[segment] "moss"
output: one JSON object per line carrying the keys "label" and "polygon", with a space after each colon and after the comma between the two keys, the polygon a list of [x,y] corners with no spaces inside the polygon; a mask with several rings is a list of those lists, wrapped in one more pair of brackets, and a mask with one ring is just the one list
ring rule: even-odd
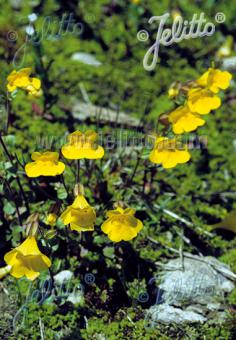
{"label": "moss", "polygon": [[150,340],[159,339],[166,340],[171,338],[182,339],[197,339],[205,337],[207,339],[233,339],[233,331],[232,326],[224,328],[222,326],[212,326],[207,324],[203,325],[194,325],[190,326],[186,325],[174,325],[169,326],[161,324],[158,325],[154,328],[147,327],[146,321],[132,319],[129,311],[124,311],[119,315],[122,315],[119,321],[108,323],[110,324],[104,324],[102,320],[92,318],[89,323],[89,327],[81,332],[83,339],[89,339],[101,337],[112,339],[136,339],[140,340],[144,338]]}

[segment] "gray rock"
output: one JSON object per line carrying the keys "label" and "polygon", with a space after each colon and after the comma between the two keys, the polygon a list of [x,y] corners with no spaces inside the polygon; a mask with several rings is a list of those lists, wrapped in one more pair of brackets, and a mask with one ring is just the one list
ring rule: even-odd
{"label": "gray rock", "polygon": [[67,297],[67,301],[68,301],[75,305],[77,304],[81,304],[80,305],[84,302],[84,297],[82,291],[77,291],[72,293]]}
{"label": "gray rock", "polygon": [[10,4],[12,7],[12,8],[16,9],[20,9],[22,6],[22,0],[10,0]]}
{"label": "gray rock", "polygon": [[73,276],[73,272],[72,272],[68,270],[64,270],[60,272],[54,276],[55,283],[59,285],[63,285],[62,284],[71,280]]}
{"label": "gray rock", "polygon": [[81,62],[85,64],[93,66],[98,67],[102,65],[102,63],[96,59],[94,55],[82,52],[77,52],[73,54],[71,58],[73,60]]}
{"label": "gray rock", "polygon": [[226,315],[223,310],[224,296],[235,288],[234,282],[236,277],[229,267],[212,257],[202,257],[186,253],[185,252],[182,261],[180,258],[169,261],[164,267],[160,277],[156,278],[160,282],[159,287],[159,292],[161,292],[161,299],[157,299],[158,303],[150,308],[147,313],[147,320],[152,324],[159,322],[169,323],[204,322],[210,319],[212,323],[218,323],[223,321]]}
{"label": "gray rock", "polygon": [[233,57],[230,57],[223,59],[223,63],[222,68],[226,70],[231,70],[236,69],[236,56],[231,56]]}
{"label": "gray rock", "polygon": [[122,112],[117,113],[117,111],[107,108],[93,105],[89,103],[77,102],[73,106],[72,110],[72,114],[75,119],[78,119],[83,121],[87,119],[91,119],[92,118],[100,121],[117,123],[119,125],[127,125],[132,127],[136,127],[140,125],[140,120],[126,113]]}
{"label": "gray rock", "polygon": [[181,323],[187,323],[185,322],[192,323],[198,322],[202,323],[208,320],[203,316],[202,315],[192,311],[183,310],[179,308],[174,307],[167,304],[163,304],[158,306],[155,306],[151,307],[146,317],[146,321],[150,320],[150,325],[154,326],[154,324],[158,322],[169,323],[174,323],[172,322]]}
{"label": "gray rock", "polygon": [[[205,304],[214,303],[221,299],[224,293],[232,291],[234,287],[233,282],[228,279],[214,268],[211,264],[214,263],[214,265],[228,271],[228,267],[216,260],[209,257],[202,258],[197,256],[190,259],[185,257],[183,261],[184,270],[182,270],[180,259],[170,260],[165,268],[172,268],[172,271],[167,271],[162,274],[162,282],[159,287],[164,291],[163,295],[163,299],[170,304],[181,305],[184,303],[193,304],[191,303]],[[203,260],[207,262],[202,262]]]}

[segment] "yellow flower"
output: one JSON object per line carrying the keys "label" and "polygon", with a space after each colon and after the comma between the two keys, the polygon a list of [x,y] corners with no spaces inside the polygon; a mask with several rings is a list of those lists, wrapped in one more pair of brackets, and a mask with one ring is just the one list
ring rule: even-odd
{"label": "yellow flower", "polygon": [[17,247],[6,254],[4,257],[5,262],[11,267],[10,274],[16,278],[20,278],[25,275],[28,279],[33,280],[39,276],[41,271],[46,269],[51,266],[51,262],[49,258],[45,255],[41,253],[38,247],[36,240],[34,236],[30,236],[18,247]]}
{"label": "yellow flower", "polygon": [[102,224],[101,228],[104,233],[108,235],[109,239],[114,242],[119,242],[123,240],[128,241],[136,237],[138,233],[143,227],[143,223],[139,219],[135,218],[134,213],[135,215],[135,210],[130,208],[124,209],[119,207],[115,210],[107,211],[106,216],[109,218]]}
{"label": "yellow flower", "polygon": [[35,96],[39,96],[41,92],[40,90],[41,86],[41,82],[40,79],[36,78],[31,78],[30,76],[31,70],[32,72],[31,68],[24,68],[18,71],[15,70],[11,72],[11,73],[7,78],[8,83],[7,86],[8,91],[11,92],[15,91],[17,88],[21,88],[27,91],[30,95]]}
{"label": "yellow flower", "polygon": [[220,90],[220,89],[224,90],[228,88],[229,87],[232,76],[229,72],[225,71],[222,71],[218,69],[209,68],[208,71],[203,74],[196,82],[199,85],[208,89],[212,92],[217,94]]}
{"label": "yellow flower", "polygon": [[190,132],[195,130],[200,126],[204,126],[205,122],[200,116],[200,115],[196,113],[192,113],[187,105],[185,105],[179,107],[175,110],[170,113],[168,117],[169,121],[173,124],[173,132],[176,134],[180,134],[186,132]]}
{"label": "yellow flower", "polygon": [[11,267],[12,266],[7,265],[7,266],[0,268],[0,279],[4,278],[6,275],[10,273]]}
{"label": "yellow flower", "polygon": [[97,141],[98,137],[97,133],[91,130],[89,130],[84,133],[80,132],[81,131],[76,131],[69,135],[68,138],[69,143],[63,146],[61,150],[64,157],[68,159],[80,159],[84,158],[89,159],[99,159],[103,157],[104,155],[104,150],[102,147],[97,145]]}
{"label": "yellow flower", "polygon": [[40,86],[38,82],[38,85],[35,84],[37,84],[36,80],[39,81],[37,78],[33,78],[36,79],[34,82],[26,87],[26,91],[27,91],[30,97],[40,97],[42,94],[42,90],[40,88],[41,84]]}
{"label": "yellow flower", "polygon": [[221,104],[221,99],[213,93],[210,91],[205,89],[199,88],[193,88],[188,91],[188,101],[187,103],[191,111],[192,112],[202,114],[207,114],[212,110],[218,109]]}
{"label": "yellow flower", "polygon": [[65,225],[70,225],[71,230],[82,231],[93,231],[96,218],[96,214],[94,209],[89,205],[87,201],[83,195],[79,194],[74,201],[72,205],[71,205],[62,213],[61,217],[60,217],[64,224]]}
{"label": "yellow flower", "polygon": [[165,137],[157,137],[156,139],[154,148],[151,153],[149,157],[150,161],[154,163],[160,163],[165,168],[172,168],[179,164],[185,163],[189,161],[191,157],[191,156],[187,149],[187,146],[173,139],[169,139]]}
{"label": "yellow flower", "polygon": [[132,3],[138,5],[141,1],[142,0],[131,0]]}
{"label": "yellow flower", "polygon": [[31,157],[34,162],[33,162],[26,164],[25,169],[26,173],[28,177],[50,176],[55,176],[61,174],[62,174],[65,169],[65,167],[64,163],[60,162],[59,161],[59,154],[56,152],[52,152],[48,151],[42,153],[38,152],[34,152],[31,156]]}
{"label": "yellow flower", "polygon": [[49,213],[46,217],[45,223],[48,225],[53,226],[51,227],[55,226],[57,219],[57,215],[54,213]]}

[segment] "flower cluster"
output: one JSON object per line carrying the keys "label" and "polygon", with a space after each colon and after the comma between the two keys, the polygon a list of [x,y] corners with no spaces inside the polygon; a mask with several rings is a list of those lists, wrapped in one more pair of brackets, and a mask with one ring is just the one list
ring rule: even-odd
{"label": "flower cluster", "polygon": [[[61,151],[63,156],[67,159],[73,160],[84,159],[101,159],[104,155],[104,149],[97,144],[98,135],[93,131],[89,130],[84,133],[77,131],[74,132],[68,136],[68,144],[62,146]],[[65,164],[59,161],[59,153],[55,152],[47,151],[42,153],[38,152],[34,152],[31,156],[33,162],[26,164],[25,169],[27,176],[35,178],[41,176],[53,176],[60,175],[64,172],[65,168]]]}
{"label": "flower cluster", "polygon": [[[101,159],[104,155],[104,149],[97,144],[98,135],[93,131],[90,130],[83,133],[77,130],[68,136],[68,143],[61,148],[62,155],[66,158],[71,160],[86,159]],[[71,230],[82,231],[93,231],[96,219],[96,214],[94,209],[88,203],[82,192],[79,192],[73,203],[67,207],[60,217],[64,225],[69,225]],[[123,240],[129,240],[137,236],[138,231],[142,229],[142,223],[133,216],[135,211],[131,209],[122,210],[121,208],[117,208],[117,211],[108,213],[109,219],[109,229],[101,227],[112,241],[117,242]],[[30,156],[34,162],[26,164],[25,171],[28,177],[51,176],[61,175],[65,169],[65,164],[59,161],[59,154],[56,152],[51,152],[47,151],[43,153],[35,152]],[[56,218],[55,214],[51,213],[47,216],[46,223],[52,226],[56,224]],[[110,214],[114,214],[116,218],[110,218]]]}
{"label": "flower cluster", "polygon": [[[36,240],[35,235],[31,235],[18,247],[7,253],[4,258],[8,266],[2,269],[2,276],[9,272],[10,274],[17,278],[24,276],[33,281],[39,275],[40,271],[50,267],[51,263],[49,259],[39,251]],[[108,219],[103,224],[101,228],[113,242],[128,241],[134,238],[143,227],[143,223],[134,216],[135,210],[130,208],[124,209],[118,207],[116,210],[107,212]],[[68,144],[64,145],[61,150],[63,156],[68,159],[72,160],[87,159],[101,159],[104,155],[104,149],[97,144],[98,135],[94,132],[90,130],[84,133],[76,131],[68,136]],[[86,199],[82,188],[78,193],[73,203],[66,208],[62,213],[60,218],[64,225],[70,227],[70,229],[78,232],[93,231],[96,220],[96,213],[94,208],[90,206]],[[65,164],[59,160],[59,153],[55,152],[48,151],[44,152],[34,152],[31,156],[33,161],[25,165],[25,171],[27,176],[33,178],[44,176],[54,176],[61,175],[65,169]],[[58,216],[52,211],[47,216],[45,223],[53,227],[55,226]]]}
{"label": "flower cluster", "polygon": [[[227,88],[232,77],[230,73],[211,68],[198,79],[185,86],[187,93],[185,102],[167,115],[168,124],[172,124],[172,131],[177,135],[196,130],[200,126],[204,125],[205,121],[202,117],[221,105],[221,100],[218,95],[219,91]],[[9,273],[17,278],[24,276],[31,280],[37,278],[42,270],[49,268],[51,264],[50,259],[39,250],[36,239],[37,230],[29,234],[25,241],[19,246],[7,253],[4,258],[7,266],[0,268],[0,278]],[[116,209],[106,212],[106,219],[100,227],[112,242],[129,241],[136,237],[143,227],[142,221],[136,218],[134,209],[121,207],[118,203]],[[78,183],[74,201],[61,212],[60,219],[64,225],[77,232],[93,231],[96,223],[96,211],[88,202],[85,197],[83,186]],[[75,131],[69,135],[67,144],[62,146],[61,153],[64,158],[78,162],[82,159],[94,160],[102,158],[105,153],[103,147],[98,144],[98,134],[91,130],[85,132]],[[155,145],[149,157],[150,161],[157,164],[162,164],[163,168],[169,169],[189,161],[191,157],[186,145],[172,137],[170,138],[158,135],[155,139]],[[53,176],[62,175],[66,168],[65,164],[59,160],[59,153],[51,151],[33,152],[31,156],[33,162],[25,164],[25,173],[30,178],[36,178],[42,176]],[[38,96],[41,88],[41,83],[39,79],[30,77],[31,69],[27,68],[12,72],[8,77],[7,89],[10,93],[21,87],[31,95]],[[58,218],[61,204],[57,208],[51,210],[46,218],[45,223],[51,227],[52,235]],[[170,87],[170,96],[176,97],[181,89],[181,85],[178,82],[176,87]],[[33,214],[28,222],[34,226],[39,214]]]}
{"label": "flower cluster", "polygon": [[[199,127],[205,125],[205,120],[201,117],[220,107],[221,103],[221,98],[217,95],[220,90],[224,90],[229,87],[232,76],[229,72],[211,68],[200,77],[195,81],[194,81],[184,88],[187,93],[185,102],[167,115],[168,123],[173,125],[172,126],[173,133],[177,135],[194,131]],[[155,142],[154,148],[150,155],[149,159],[154,163],[161,164],[165,168],[172,168],[181,163],[185,163],[190,160],[191,156],[187,149],[187,146],[175,141],[175,139],[168,139],[167,137],[157,136]],[[171,86],[169,90],[169,96],[173,98],[177,96],[181,88],[180,84],[177,83],[176,86]]]}
{"label": "flower cluster", "polygon": [[11,72],[11,73],[7,78],[8,83],[7,84],[7,88],[9,92],[13,92],[19,88],[20,88],[26,91],[30,96],[37,97],[41,95],[41,83],[40,79],[32,77],[30,77],[31,72],[32,74],[32,69],[30,68],[25,68],[18,71],[15,70]]}
{"label": "flower cluster", "polygon": [[229,72],[211,68],[198,79],[194,82],[192,82],[191,86],[187,90],[187,99],[184,105],[180,106],[175,110],[169,113],[168,119],[170,123],[172,123],[173,132],[176,134],[181,134],[185,132],[191,132],[196,130],[200,126],[202,126],[206,123],[202,116],[210,113],[210,111],[219,108],[221,104],[221,98],[217,95],[220,90],[224,90],[229,87],[232,76]]}

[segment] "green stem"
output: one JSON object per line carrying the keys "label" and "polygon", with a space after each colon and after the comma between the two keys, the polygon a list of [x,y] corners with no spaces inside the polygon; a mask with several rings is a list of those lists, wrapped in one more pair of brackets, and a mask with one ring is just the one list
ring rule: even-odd
{"label": "green stem", "polygon": [[80,182],[80,161],[79,158],[76,162],[76,184]]}
{"label": "green stem", "polygon": [[[23,200],[24,199],[27,211],[28,214],[30,210],[29,209],[28,201],[24,192],[24,190],[21,183],[19,176],[17,174],[17,168],[16,171],[16,181],[20,190]],[[6,144],[5,144],[1,135],[0,133],[0,143],[2,146],[12,166],[15,167],[12,157],[7,148]]]}
{"label": "green stem", "polygon": [[132,175],[128,178],[127,179],[124,184],[123,186],[124,190],[122,194],[122,198],[124,198],[127,191],[130,185],[130,183],[131,185],[136,174],[138,168],[140,164],[141,158],[143,152],[144,146],[137,155],[137,159],[136,164],[133,171]]}
{"label": "green stem", "polygon": [[19,298],[20,302],[19,300],[20,305],[22,305],[23,299],[22,300],[22,295],[20,289],[19,282],[18,284],[18,279],[16,279],[16,284],[19,295]]}
{"label": "green stem", "polygon": [[8,188],[11,195],[12,200],[14,201],[17,215],[19,224],[21,227],[23,223],[21,218],[18,205],[17,201],[14,197],[14,194],[7,179],[5,179],[1,177],[3,181],[5,181],[6,184]]}
{"label": "green stem", "polygon": [[130,178],[129,180],[131,184],[132,183],[134,178],[139,165],[141,160],[141,154],[139,155],[137,155],[137,159],[135,167],[133,171],[133,173]]}
{"label": "green stem", "polygon": [[65,190],[67,193],[67,198],[69,201],[70,197],[70,194],[65,182],[65,180],[63,174],[61,174],[60,179],[61,177],[61,181]]}
{"label": "green stem", "polygon": [[[52,253],[52,248],[50,244],[49,244],[44,236],[44,235],[40,227],[38,229],[40,233],[42,238],[46,244],[46,246],[50,249],[50,253]],[[52,281],[52,288],[56,288],[55,284],[55,282],[53,274],[51,269],[49,266],[48,270],[49,270],[50,277]],[[55,290],[55,295],[56,293],[56,289]]]}

